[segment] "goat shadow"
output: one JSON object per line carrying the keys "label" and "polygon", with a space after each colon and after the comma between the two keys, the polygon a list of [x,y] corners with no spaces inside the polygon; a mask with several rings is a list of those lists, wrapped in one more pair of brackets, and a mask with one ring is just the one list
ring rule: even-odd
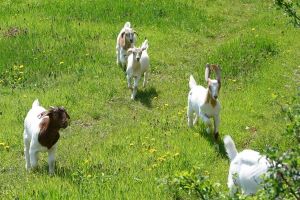
{"label": "goat shadow", "polygon": [[[227,155],[223,140],[220,134],[217,140],[217,142],[214,138],[214,137],[213,133],[208,133],[206,132],[206,128],[204,124],[200,122],[197,123],[201,123],[200,128],[200,132],[199,134],[205,138],[214,149],[218,152],[221,157],[227,159]],[[197,126],[192,128],[198,132],[199,129],[196,129]]]}
{"label": "goat shadow", "polygon": [[143,90],[138,91],[136,96],[136,100],[141,102],[144,105],[149,108],[152,108],[152,101],[154,97],[158,96],[158,94],[155,88],[153,87],[149,87],[151,88],[147,88]]}

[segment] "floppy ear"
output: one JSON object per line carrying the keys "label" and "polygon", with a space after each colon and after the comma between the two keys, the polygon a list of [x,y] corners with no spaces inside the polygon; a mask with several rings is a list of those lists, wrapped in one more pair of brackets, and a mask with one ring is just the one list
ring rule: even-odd
{"label": "floppy ear", "polygon": [[121,37],[119,39],[119,43],[123,48],[125,45],[125,31],[121,33]]}

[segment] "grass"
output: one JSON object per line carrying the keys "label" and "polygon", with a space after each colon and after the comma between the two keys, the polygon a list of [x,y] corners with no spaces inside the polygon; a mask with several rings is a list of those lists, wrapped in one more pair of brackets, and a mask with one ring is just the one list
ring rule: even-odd
{"label": "grass", "polygon": [[[283,136],[286,122],[279,104],[286,104],[296,93],[299,83],[294,72],[299,69],[300,46],[298,30],[289,25],[282,13],[274,8],[271,1],[189,1],[135,1],[47,1],[25,0],[27,1],[1,1],[0,6],[0,141],[0,198],[6,199],[172,199],[172,194],[159,186],[158,180],[166,176],[171,176],[178,172],[188,170],[195,166],[210,173],[212,180],[220,183],[225,191],[228,168],[228,160],[220,143],[220,150],[216,149],[212,137],[204,133],[204,128],[201,124],[192,129],[187,129],[186,112],[189,74],[193,74],[199,84],[204,84],[204,67],[207,62],[222,64],[222,86],[220,98],[222,105],[220,137],[229,134],[233,137],[239,150],[246,148],[262,150],[268,145],[278,144],[282,149],[288,148],[294,142]],[[62,132],[57,153],[56,175],[50,178],[47,171],[47,156],[41,153],[38,172],[27,173],[24,166],[22,133],[24,117],[36,97],[46,107],[53,105],[65,105],[72,119],[70,127]],[[126,21],[130,21],[139,34],[138,45],[146,36],[150,42],[149,53],[151,60],[151,75],[148,87],[139,89],[136,101],[130,101],[130,91],[126,89],[126,81],[123,70],[116,66],[115,45],[116,36]]]}

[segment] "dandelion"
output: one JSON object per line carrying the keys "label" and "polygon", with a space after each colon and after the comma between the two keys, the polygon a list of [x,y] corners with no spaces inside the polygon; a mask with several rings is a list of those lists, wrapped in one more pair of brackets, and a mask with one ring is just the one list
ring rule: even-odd
{"label": "dandelion", "polygon": [[89,174],[88,173],[87,178],[91,178],[93,176]]}
{"label": "dandelion", "polygon": [[5,146],[5,143],[0,143],[0,146]]}
{"label": "dandelion", "polygon": [[163,104],[167,107],[170,105],[167,104]]}
{"label": "dandelion", "polygon": [[131,143],[128,145],[133,146],[134,146],[134,143]]}
{"label": "dandelion", "polygon": [[156,96],[152,99],[156,100],[157,98],[157,96]]}
{"label": "dandelion", "polygon": [[61,65],[65,63],[63,62],[62,60],[59,64]]}
{"label": "dandelion", "polygon": [[25,65],[20,65],[19,67],[21,70],[24,66]]}
{"label": "dandelion", "polygon": [[165,161],[166,160],[165,156],[160,156],[162,157],[158,157],[157,160],[161,162]]}
{"label": "dandelion", "polygon": [[253,31],[255,31],[255,28],[250,29]]}
{"label": "dandelion", "polygon": [[180,153],[178,152],[174,154],[174,157],[176,157],[180,155]]}
{"label": "dandelion", "polygon": [[154,168],[158,166],[159,165],[155,163],[155,164],[152,165],[152,168]]}
{"label": "dandelion", "polygon": [[155,153],[157,150],[154,148],[150,148],[152,149],[149,149],[150,154],[151,153]]}
{"label": "dandelion", "polygon": [[232,82],[236,82],[236,80],[234,79],[232,79]]}

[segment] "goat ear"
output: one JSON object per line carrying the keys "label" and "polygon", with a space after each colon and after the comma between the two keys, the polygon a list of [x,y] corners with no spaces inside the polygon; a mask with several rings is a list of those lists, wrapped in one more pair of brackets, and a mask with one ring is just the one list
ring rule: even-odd
{"label": "goat ear", "polygon": [[210,64],[208,63],[206,64],[205,73],[205,81],[208,82],[209,82],[210,78]]}
{"label": "goat ear", "polygon": [[119,39],[119,43],[123,48],[125,45],[125,39],[124,35],[125,37],[125,32],[122,32],[121,37]]}
{"label": "goat ear", "polygon": [[127,53],[132,53],[133,51],[132,47],[131,49],[130,47],[127,51]]}

